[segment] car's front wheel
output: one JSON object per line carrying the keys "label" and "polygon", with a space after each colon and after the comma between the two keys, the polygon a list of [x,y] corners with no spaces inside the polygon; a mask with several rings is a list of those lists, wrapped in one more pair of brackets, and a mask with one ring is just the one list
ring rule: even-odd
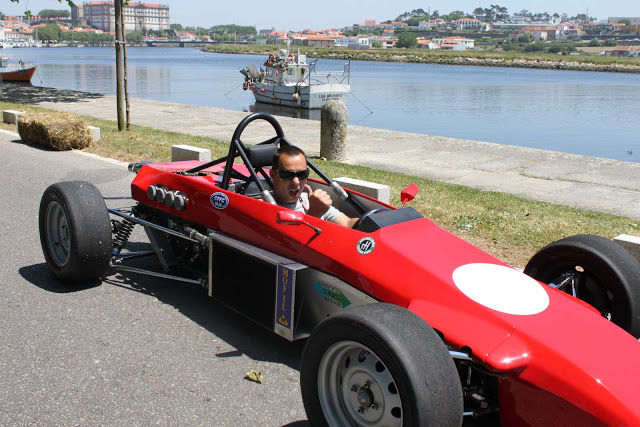
{"label": "car's front wheel", "polygon": [[55,183],[46,189],[42,197],[39,210],[39,226],[41,245],[47,264],[57,279],[64,281],[79,281],[96,279],[107,270],[111,256],[111,228],[108,214],[104,200],[98,189],[91,183],[78,181]]}
{"label": "car's front wheel", "polygon": [[426,322],[413,313],[399,306],[381,303],[350,308],[326,319],[315,328],[305,346],[301,367],[301,386],[304,406],[311,425],[350,426],[422,426],[427,425],[452,426],[461,425],[463,413],[462,389],[455,365],[441,338]]}

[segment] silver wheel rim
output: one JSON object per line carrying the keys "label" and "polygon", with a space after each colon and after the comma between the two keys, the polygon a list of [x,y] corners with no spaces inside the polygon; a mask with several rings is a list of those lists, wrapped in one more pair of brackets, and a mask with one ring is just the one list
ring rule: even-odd
{"label": "silver wheel rim", "polygon": [[59,266],[65,265],[69,258],[70,244],[69,222],[66,213],[60,204],[54,201],[50,203],[47,208],[45,225],[46,229],[47,245],[54,262]]}
{"label": "silver wheel rim", "polygon": [[394,379],[386,366],[375,353],[363,345],[352,341],[343,341],[335,344],[329,348],[323,356],[319,365],[318,376],[318,393],[321,406],[326,419],[329,425],[386,426],[391,427],[403,425],[403,417],[401,399]]}

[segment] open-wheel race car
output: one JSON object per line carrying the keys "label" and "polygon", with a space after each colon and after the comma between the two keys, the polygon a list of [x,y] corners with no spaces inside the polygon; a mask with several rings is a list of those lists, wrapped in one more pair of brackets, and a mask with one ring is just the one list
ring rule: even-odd
{"label": "open-wheel race car", "polygon": [[[350,229],[276,204],[269,171],[276,148],[290,144],[276,119],[260,112],[242,119],[233,135],[228,156],[210,162],[136,163],[129,166],[136,174],[131,185],[131,208],[108,208],[100,192],[88,182],[62,182],[51,185],[42,196],[39,214],[41,243],[48,266],[60,281],[96,280],[109,271],[149,275],[199,285],[211,296],[289,341],[307,339],[300,368],[302,399],[311,425],[352,426],[454,426],[472,419],[487,425],[536,426],[640,425],[640,368],[637,364],[640,352],[640,267],[638,261],[615,242],[593,235],[572,236],[553,243],[536,253],[522,273],[444,230],[405,204],[416,195],[415,185],[402,192],[402,209],[340,187],[309,160],[308,165],[318,176],[307,180],[312,189],[325,189],[331,196],[335,207],[359,221]],[[255,120],[268,121],[276,135],[251,147],[241,141],[244,129]],[[150,242],[150,251],[128,251],[126,244],[135,226],[143,227]],[[142,256],[157,256],[157,270],[147,270],[130,264]]]}

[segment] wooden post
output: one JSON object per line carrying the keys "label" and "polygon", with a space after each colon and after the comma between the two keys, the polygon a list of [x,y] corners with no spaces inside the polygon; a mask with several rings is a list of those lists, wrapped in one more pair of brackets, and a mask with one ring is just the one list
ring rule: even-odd
{"label": "wooden post", "polygon": [[124,7],[121,7],[122,36],[121,36],[123,51],[123,74],[124,88],[125,108],[126,126],[126,130],[129,131],[130,129],[130,107],[128,93],[128,77],[127,58],[126,39],[126,35],[124,19]]}
{"label": "wooden post", "polygon": [[115,38],[116,60],[116,90],[117,110],[118,130],[122,131],[126,129],[125,110],[123,60],[122,41],[123,27],[122,16],[123,0],[114,0],[115,10]]}

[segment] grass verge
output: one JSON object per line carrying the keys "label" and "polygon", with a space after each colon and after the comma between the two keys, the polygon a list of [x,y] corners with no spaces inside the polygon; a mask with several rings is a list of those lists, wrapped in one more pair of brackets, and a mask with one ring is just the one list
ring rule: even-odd
{"label": "grass verge", "polygon": [[[334,162],[314,160],[331,177],[345,176],[389,185],[391,189],[391,205],[399,206],[399,192],[410,183],[416,183],[420,189],[417,198],[409,204],[441,227],[514,266],[523,267],[535,252],[548,243],[570,235],[588,233],[612,238],[620,234],[639,235],[639,220],[625,217],[590,211],[584,211],[554,204],[529,200],[502,193],[491,192],[414,177],[408,175]],[[82,151],[127,162],[140,161],[169,161],[171,157],[171,146],[178,144],[192,145],[211,150],[212,158],[223,157],[228,152],[228,142],[207,138],[162,131],[146,127],[132,125],[129,132],[118,132],[116,122],[84,116],[87,124],[101,128],[101,140]],[[0,107],[4,110],[45,110],[39,107],[0,101]],[[17,131],[16,125],[1,124],[0,128]]]}

